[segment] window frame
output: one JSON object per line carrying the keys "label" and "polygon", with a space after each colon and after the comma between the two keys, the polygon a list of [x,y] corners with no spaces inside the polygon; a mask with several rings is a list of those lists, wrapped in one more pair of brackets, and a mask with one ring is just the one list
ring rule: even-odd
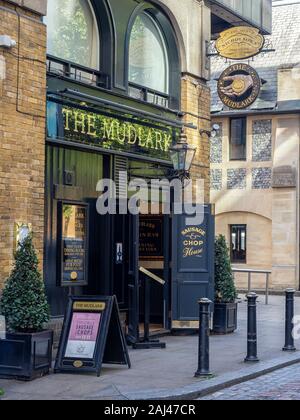
{"label": "window frame", "polygon": [[[98,69],[83,66],[79,64],[64,58],[60,58],[53,56],[47,51],[47,57],[48,61],[47,66],[47,72],[54,74],[57,78],[58,74],[50,71],[51,62],[62,64],[63,69],[60,75],[63,78],[70,79],[74,81],[95,87],[101,87],[107,90],[110,90],[112,86],[113,68],[115,45],[114,40],[114,31],[112,19],[109,7],[106,1],[88,0],[94,18],[98,29],[98,50],[97,54],[98,62]],[[89,74],[97,77],[97,81],[92,85],[81,80],[80,75],[78,78],[70,76],[72,69],[75,73],[77,71]]]}
{"label": "window frame", "polygon": [[[241,117],[236,117],[230,118],[229,123],[229,161],[237,161],[235,162],[242,161],[247,161],[247,149],[248,145],[247,138],[247,117],[239,116]],[[233,122],[239,120],[243,121],[243,131],[245,143],[244,148],[244,156],[242,157],[233,157],[233,155],[232,151],[233,145],[232,141],[233,139],[232,135],[233,129]]]}
{"label": "window frame", "polygon": [[[248,232],[248,228],[247,224],[231,224],[230,227],[230,253],[231,263],[234,264],[247,264],[247,248]],[[244,252],[246,257],[242,258],[237,258],[234,256],[233,243],[232,239],[234,231],[233,233],[234,228],[237,232],[237,236],[238,235],[237,241],[238,247],[239,247],[241,240],[241,234],[244,230],[245,234],[245,251],[239,250],[235,252],[240,253]]]}
{"label": "window frame", "polygon": [[[142,12],[138,14],[135,18],[134,23],[131,29],[131,33],[132,33],[133,28],[137,18],[144,15],[151,21],[153,25],[156,29],[162,42],[162,48],[164,56],[165,64],[166,77],[165,84],[166,82],[167,91],[165,92],[137,83],[133,82],[134,81],[129,80],[129,69],[128,72],[128,83],[129,87],[131,86],[135,86],[154,94],[160,95],[163,97],[169,97],[170,89],[170,62],[168,50],[167,45],[167,41],[164,35],[163,29],[161,27],[159,23],[147,10],[143,10]],[[129,56],[128,65],[128,69],[130,66],[130,52],[131,34],[130,35],[129,49],[128,52]]]}
{"label": "window frame", "polygon": [[[138,6],[135,11],[131,16],[127,30],[126,39],[126,47],[125,52],[126,56],[125,75],[126,87],[127,95],[132,99],[139,100],[148,104],[165,108],[179,110],[181,107],[181,62],[179,42],[178,41],[175,30],[169,18],[158,6],[149,3]],[[151,18],[158,27],[163,38],[166,51],[166,56],[168,60],[167,66],[168,68],[168,85],[169,83],[168,94],[158,92],[148,87],[132,84],[129,80],[129,51],[132,29],[137,17],[144,12],[150,15]],[[156,95],[161,99],[166,101],[166,104],[161,104],[148,100],[148,93]],[[140,90],[140,96],[136,97],[130,94],[130,86],[134,86]]]}

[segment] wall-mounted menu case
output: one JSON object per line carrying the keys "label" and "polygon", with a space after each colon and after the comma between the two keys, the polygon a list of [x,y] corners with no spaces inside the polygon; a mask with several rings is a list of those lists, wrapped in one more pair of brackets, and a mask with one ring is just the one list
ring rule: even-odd
{"label": "wall-mounted menu case", "polygon": [[88,282],[88,205],[84,204],[79,204],[67,202],[60,202],[58,209],[58,233],[60,244],[58,248],[60,251],[58,258],[60,286],[64,287],[87,286]]}

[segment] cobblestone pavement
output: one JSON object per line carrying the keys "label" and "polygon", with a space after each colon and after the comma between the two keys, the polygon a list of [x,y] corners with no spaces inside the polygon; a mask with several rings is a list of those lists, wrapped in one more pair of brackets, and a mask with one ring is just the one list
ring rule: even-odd
{"label": "cobblestone pavement", "polygon": [[279,400],[291,400],[300,401],[300,365],[296,365],[291,367],[280,370],[252,381],[229,388],[228,389],[201,399],[204,400],[272,400],[270,401]]}

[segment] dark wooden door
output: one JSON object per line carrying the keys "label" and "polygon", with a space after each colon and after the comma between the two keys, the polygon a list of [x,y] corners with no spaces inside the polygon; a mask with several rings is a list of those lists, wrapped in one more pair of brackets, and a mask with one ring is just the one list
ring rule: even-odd
{"label": "dark wooden door", "polygon": [[214,217],[211,212],[211,206],[205,206],[204,222],[200,225],[191,226],[187,225],[187,215],[173,215],[172,240],[172,316],[173,320],[183,322],[199,320],[198,309],[198,300],[204,297],[214,300],[214,238],[215,234]]}

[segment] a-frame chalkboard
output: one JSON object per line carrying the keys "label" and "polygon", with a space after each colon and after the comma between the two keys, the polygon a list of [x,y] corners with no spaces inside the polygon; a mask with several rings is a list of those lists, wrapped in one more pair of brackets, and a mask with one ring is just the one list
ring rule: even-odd
{"label": "a-frame chalkboard", "polygon": [[122,329],[121,324],[118,305],[116,297],[108,297],[101,296],[97,297],[70,297],[67,309],[55,365],[55,373],[82,373],[95,372],[99,378],[103,364],[113,364],[126,365],[130,368],[131,364],[128,352],[124,333]]}

